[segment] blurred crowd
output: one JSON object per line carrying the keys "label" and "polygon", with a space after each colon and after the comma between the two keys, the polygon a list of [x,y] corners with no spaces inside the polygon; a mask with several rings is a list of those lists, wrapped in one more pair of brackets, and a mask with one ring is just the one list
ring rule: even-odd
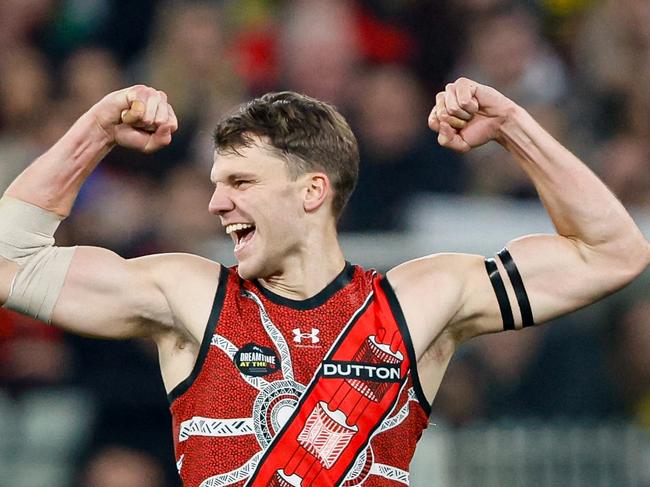
{"label": "blurred crowd", "polygon": [[[166,91],[181,123],[171,147],[151,156],[115,149],[84,186],[72,215],[57,233],[58,244],[101,245],[128,257],[169,250],[206,254],[206,242],[225,241],[217,221],[206,211],[212,188],[208,176],[212,158],[211,134],[216,121],[239,103],[268,91],[291,89],[331,102],[347,117],[360,140],[361,181],[340,223],[343,232],[393,232],[403,230],[409,201],[415,194],[475,194],[527,199],[536,197],[533,186],[499,146],[487,146],[462,157],[440,147],[425,123],[436,92],[460,74],[491,85],[530,110],[553,135],[582,157],[628,207],[650,214],[650,95],[650,3],[646,0],[138,0],[0,0],[0,191],[24,168],[58,139],[78,116],[108,92],[139,82]],[[108,342],[70,336],[4,310],[0,312],[0,469],[12,467],[19,478],[37,478],[37,471],[47,471],[48,479],[71,478],[78,487],[175,486],[170,421],[154,348],[144,341]],[[622,418],[650,427],[650,294],[628,292],[627,297],[565,319],[561,325],[481,338],[458,354],[434,406],[435,421],[457,426],[512,417]]]}

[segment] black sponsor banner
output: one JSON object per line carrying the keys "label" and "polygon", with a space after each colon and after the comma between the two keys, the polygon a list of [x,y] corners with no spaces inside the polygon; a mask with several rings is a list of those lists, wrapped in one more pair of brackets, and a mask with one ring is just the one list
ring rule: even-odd
{"label": "black sponsor banner", "polygon": [[330,361],[324,361],[321,373],[323,377],[332,378],[342,378],[376,382],[400,382],[400,364],[372,364],[356,362],[336,361]]}

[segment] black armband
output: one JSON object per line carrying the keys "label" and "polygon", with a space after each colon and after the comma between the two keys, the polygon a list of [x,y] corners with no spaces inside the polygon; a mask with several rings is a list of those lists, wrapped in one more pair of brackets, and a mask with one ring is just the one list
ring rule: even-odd
{"label": "black armband", "polygon": [[505,248],[497,254],[499,257],[507,273],[514,291],[520,310],[523,327],[533,326],[535,324],[530,303],[520,274],[507,248]]}
{"label": "black armband", "polygon": [[485,267],[487,272],[496,296],[502,317],[504,330],[513,330],[515,329],[512,311],[505,286],[497,267],[495,259],[491,258],[485,258]]}

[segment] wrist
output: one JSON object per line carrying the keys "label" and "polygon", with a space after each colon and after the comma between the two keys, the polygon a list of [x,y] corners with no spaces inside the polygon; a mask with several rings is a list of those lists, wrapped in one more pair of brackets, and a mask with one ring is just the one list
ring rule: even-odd
{"label": "wrist", "polygon": [[91,107],[79,120],[85,126],[98,142],[102,141],[106,144],[112,147],[115,143],[115,127],[121,123],[119,111],[116,113],[115,107],[111,106],[107,99],[109,97],[105,97]]}
{"label": "wrist", "polygon": [[80,136],[87,141],[91,141],[94,146],[110,149],[116,144],[114,134],[112,127],[102,124],[96,113],[91,110],[83,114],[71,128],[69,133]]}
{"label": "wrist", "polygon": [[505,107],[503,114],[503,120],[497,132],[495,140],[507,149],[510,142],[521,133],[530,116],[526,110],[512,101]]}
{"label": "wrist", "polygon": [[115,144],[110,137],[96,122],[92,116],[84,113],[72,126],[65,135],[21,173],[11,184],[7,190],[6,194],[64,217],[68,216],[80,188],[87,177]]}

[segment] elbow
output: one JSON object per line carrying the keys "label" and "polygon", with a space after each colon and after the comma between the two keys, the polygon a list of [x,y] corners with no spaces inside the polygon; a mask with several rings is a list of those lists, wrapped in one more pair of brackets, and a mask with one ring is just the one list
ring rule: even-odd
{"label": "elbow", "polygon": [[637,270],[638,274],[642,274],[647,268],[650,264],[650,243],[639,231],[640,237],[640,241],[639,245],[640,249],[640,254],[638,260]]}
{"label": "elbow", "polygon": [[637,228],[625,238],[619,238],[597,247],[592,247],[590,254],[593,260],[588,258],[598,269],[598,279],[603,279],[604,282],[609,282],[614,290],[624,287],[645,272],[650,262],[650,244]]}
{"label": "elbow", "polygon": [[650,243],[639,233],[639,237],[623,247],[621,250],[617,265],[625,279],[626,283],[630,282],[645,272],[650,262]]}

